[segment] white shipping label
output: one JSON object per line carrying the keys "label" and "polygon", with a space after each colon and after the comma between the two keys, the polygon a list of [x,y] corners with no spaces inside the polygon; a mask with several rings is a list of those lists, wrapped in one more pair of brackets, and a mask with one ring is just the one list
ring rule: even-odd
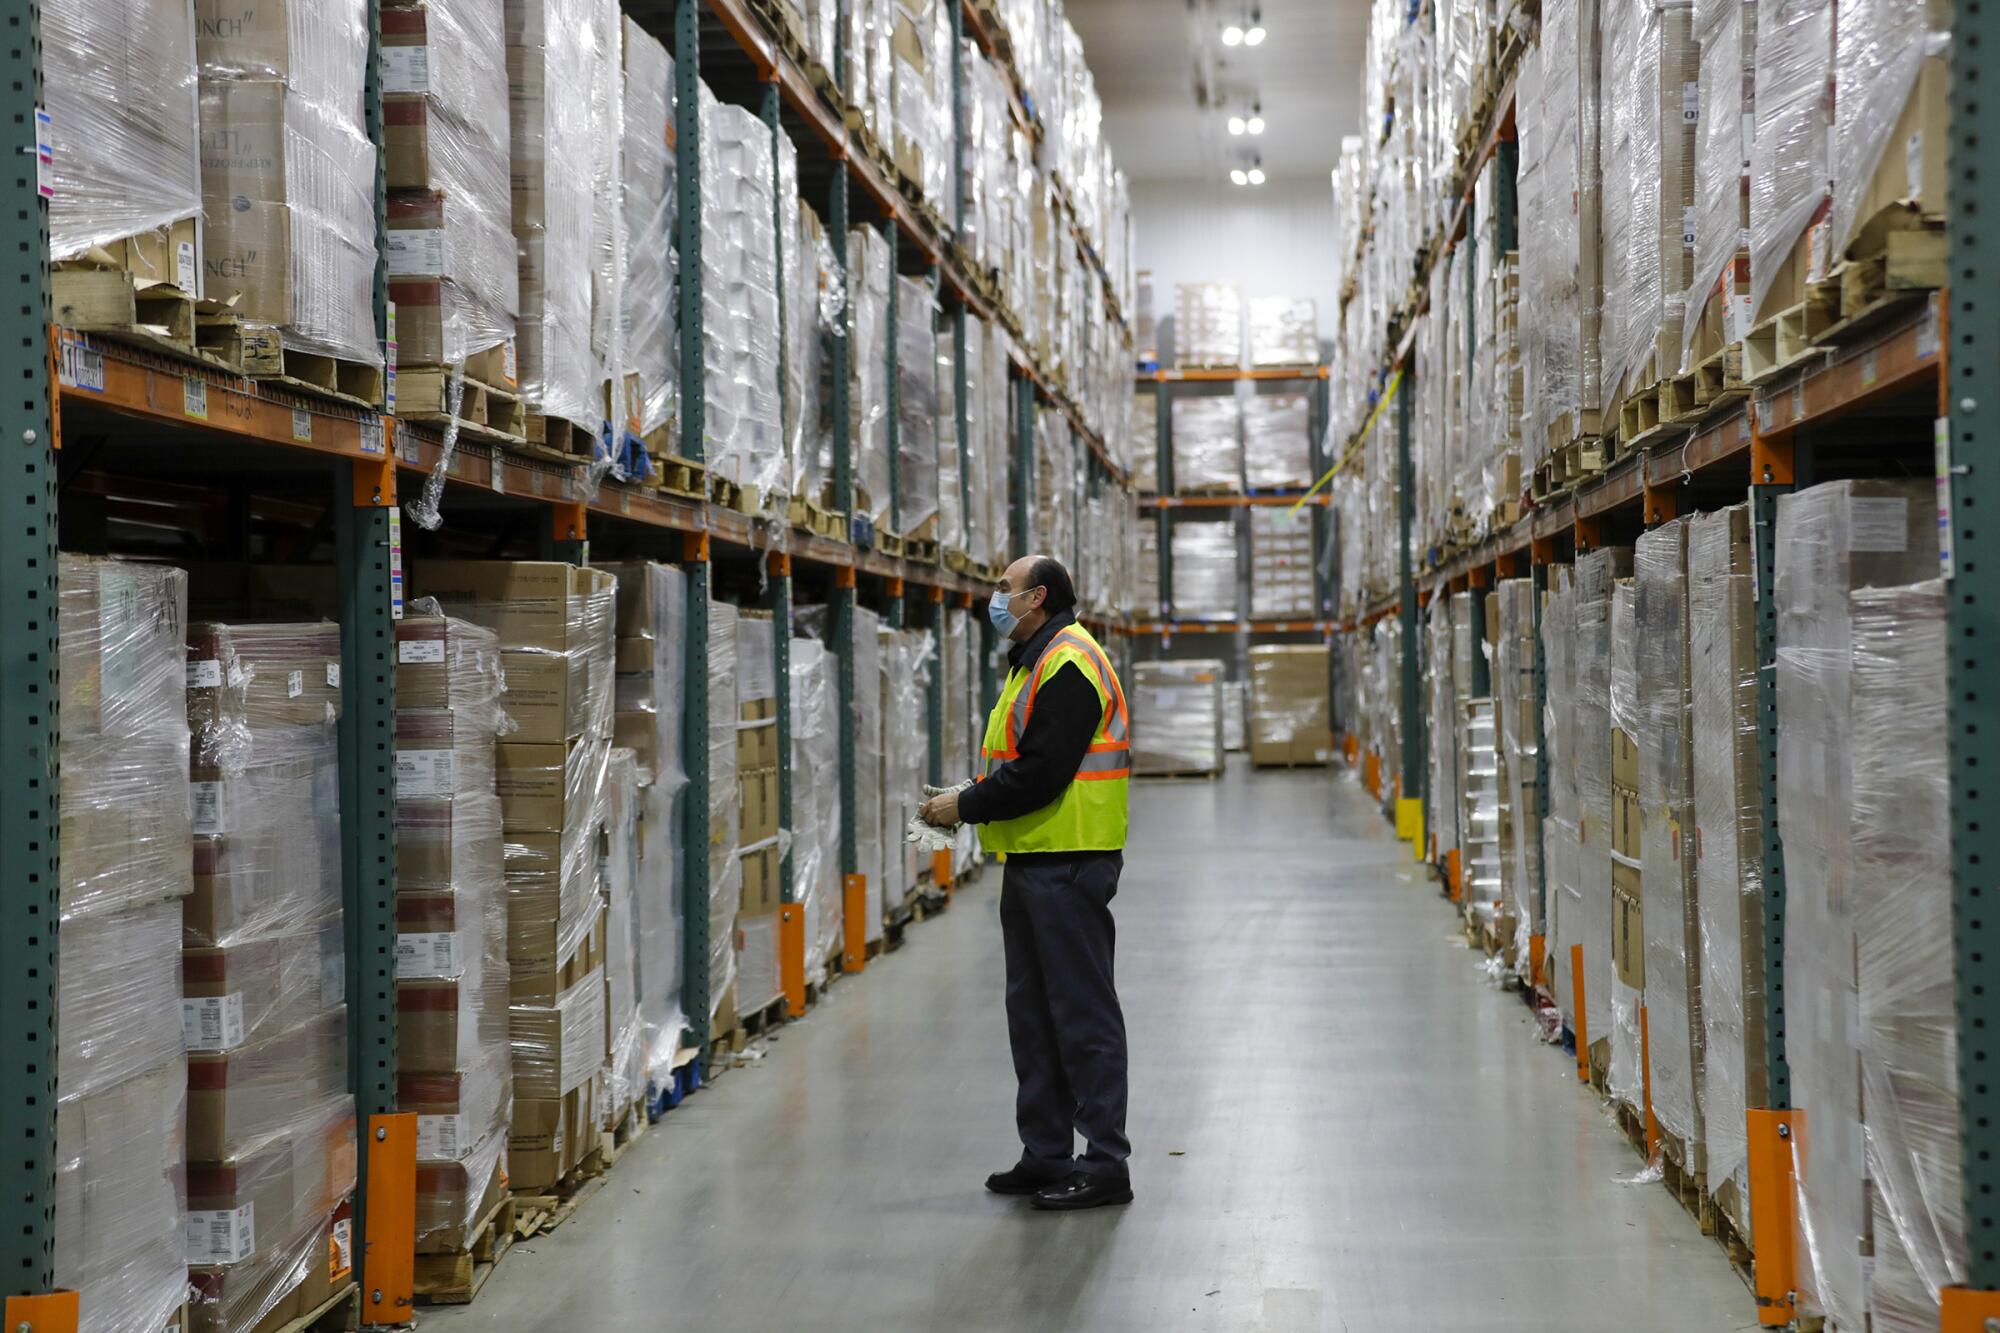
{"label": "white shipping label", "polygon": [[415,932],[397,934],[397,979],[444,978],[455,975],[455,932]]}
{"label": "white shipping label", "polygon": [[1697,210],[1691,206],[1683,209],[1682,221],[1683,225],[1682,242],[1684,249],[1693,249],[1696,242],[1696,228]]}
{"label": "white shipping label", "polygon": [[184,1044],[187,1049],[197,1051],[217,1051],[233,1049],[243,1043],[245,1034],[243,997],[239,992],[217,997],[183,998],[182,1005]]}
{"label": "white shipping label", "polygon": [[417,1159],[424,1161],[454,1161],[460,1159],[468,1149],[465,1131],[465,1118],[461,1115],[419,1115],[417,1122]]}
{"label": "white shipping label", "polygon": [[448,749],[397,751],[398,794],[404,796],[438,796],[454,794],[454,752]]}
{"label": "white shipping label", "polygon": [[1907,549],[1908,501],[1900,497],[1851,497],[1849,503],[1850,549],[1855,552],[1899,553]]}
{"label": "white shipping label", "polygon": [[351,1217],[336,1219],[331,1229],[329,1244],[329,1278],[337,1282],[353,1270],[352,1230],[353,1223]]}
{"label": "white shipping label", "polygon": [[106,701],[127,695],[137,690],[140,685],[145,626],[141,614],[137,582],[130,573],[111,567],[102,567],[98,579],[99,658],[101,698]]}
{"label": "white shipping label", "polygon": [[1923,144],[1922,129],[1911,132],[1906,141],[1904,151],[1907,190],[1906,199],[1920,200],[1923,192]]}
{"label": "white shipping label", "polygon": [[386,259],[390,276],[438,276],[445,272],[445,237],[442,229],[389,229],[387,233]]}
{"label": "white shipping label", "polygon": [[444,663],[445,659],[445,642],[441,639],[407,640],[398,643],[398,664]]}
{"label": "white shipping label", "polygon": [[287,682],[287,698],[299,698],[304,693],[304,674],[302,670],[294,670],[288,673]]}
{"label": "white shipping label", "polygon": [[334,689],[338,689],[340,685],[341,669],[338,663],[328,662],[325,667],[325,676],[327,687]]}
{"label": "white shipping label", "polygon": [[182,291],[191,295],[198,293],[199,273],[194,244],[191,240],[182,240],[177,244],[175,260],[176,266],[176,282]]}
{"label": "white shipping label", "polygon": [[322,954],[320,965],[320,997],[322,1005],[331,1006],[343,1003],[346,995],[346,963],[344,951],[332,951]]}
{"label": "white shipping label", "polygon": [[185,1236],[186,1246],[186,1262],[192,1265],[211,1265],[241,1262],[255,1255],[254,1202],[247,1202],[236,1209],[190,1211],[186,1216]]}
{"label": "white shipping label", "polygon": [[197,835],[220,834],[224,832],[221,804],[222,783],[214,781],[199,781],[190,783],[191,803],[191,831]]}
{"label": "white shipping label", "polygon": [[424,46],[384,46],[381,50],[383,61],[383,89],[386,93],[409,94],[427,94],[432,90],[428,65],[428,48]]}
{"label": "white shipping label", "polygon": [[1161,687],[1156,687],[1151,691],[1153,705],[1163,714],[1169,713],[1175,710],[1178,705],[1177,691],[1173,688]]}
{"label": "white shipping label", "polygon": [[1683,82],[1682,93],[1682,120],[1684,124],[1696,124],[1700,118],[1700,84],[1694,81]]}

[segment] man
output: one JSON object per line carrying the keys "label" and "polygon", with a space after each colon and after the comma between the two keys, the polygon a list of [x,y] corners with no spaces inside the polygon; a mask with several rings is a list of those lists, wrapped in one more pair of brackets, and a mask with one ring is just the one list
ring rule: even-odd
{"label": "man", "polygon": [[[1117,889],[1127,828],[1128,718],[1122,687],[1103,648],[1075,621],[1075,589],[1064,565],[1049,556],[1029,556],[1010,564],[988,606],[989,619],[1012,642],[1009,676],[986,727],[981,779],[925,802],[920,816],[939,828],[974,823],[987,852],[1005,856],[1001,911],[1007,975],[1006,1010],[1018,1088],[1016,1117],[1024,1152],[1016,1166],[987,1178],[987,1187],[998,1194],[1031,1195],[1037,1209],[1068,1210],[1131,1202],[1126,1135],[1127,1063],[1124,1025],[1113,979],[1114,925],[1109,905]],[[1083,1157],[1073,1156],[1075,1132],[1086,1141]]]}

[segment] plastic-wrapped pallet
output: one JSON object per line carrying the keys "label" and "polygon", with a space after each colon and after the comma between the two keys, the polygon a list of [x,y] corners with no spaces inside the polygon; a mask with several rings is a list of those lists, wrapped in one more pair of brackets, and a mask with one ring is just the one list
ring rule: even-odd
{"label": "plastic-wrapped pallet", "polygon": [[817,640],[794,637],[791,642],[792,747],[793,795],[792,883],[798,901],[804,905],[806,976],[816,978],[840,951],[842,936],[843,886],[840,845],[842,820],[839,783],[814,777],[834,773],[838,765],[838,660]]}
{"label": "plastic-wrapped pallet", "polygon": [[781,825],[776,666],[776,626],[768,612],[741,610],[738,614],[733,693],[737,709],[735,775],[740,792],[735,870],[741,878],[735,917],[739,1013],[758,1012],[779,993],[776,959],[777,915],[783,896],[782,862],[785,834]]}
{"label": "plastic-wrapped pallet", "polygon": [[1697,148],[1694,161],[1695,237],[1683,339],[1692,359],[1703,359],[1747,334],[1750,296],[1746,245],[1750,224],[1748,171],[1754,138],[1754,93],[1756,73],[1757,0],[1695,0],[1694,33],[1699,48]]}
{"label": "plastic-wrapped pallet", "polygon": [[1747,1108],[1765,1105],[1767,1076],[1763,944],[1761,756],[1754,579],[1748,506],[1740,505],[1691,518],[1688,541],[1689,650],[1695,871],[1700,929],[1702,1061],[1699,1100],[1705,1119],[1707,1169],[1712,1193],[1741,1235],[1749,1235]]}
{"label": "plastic-wrapped pallet", "polygon": [[1186,368],[1235,368],[1241,365],[1244,322],[1243,301],[1239,287],[1225,283],[1177,283],[1174,339],[1177,365]]}
{"label": "plastic-wrapped pallet", "polygon": [[1239,619],[1238,554],[1238,531],[1233,519],[1218,522],[1182,521],[1172,527],[1172,611],[1177,618],[1231,621]]}
{"label": "plastic-wrapped pallet", "polygon": [[418,1115],[417,1245],[425,1252],[465,1250],[489,1204],[505,1186],[504,1159],[512,1101],[510,1030],[509,902],[494,754],[495,739],[513,725],[504,713],[501,647],[495,633],[419,603],[397,625],[397,900],[398,1107]]}
{"label": "plastic-wrapped pallet", "polygon": [[1310,617],[1316,614],[1312,508],[1293,510],[1286,506],[1257,506],[1250,509],[1251,567],[1251,614],[1256,619]]}
{"label": "plastic-wrapped pallet", "polygon": [[[233,304],[234,313],[248,324],[274,329],[286,348],[380,368],[383,359],[374,324],[376,150],[362,123],[363,78],[369,39],[363,0],[275,3],[253,11],[248,20],[217,0],[197,4],[206,297]],[[365,383],[343,378],[340,387],[368,396],[380,393],[379,375]]]}
{"label": "plastic-wrapped pallet", "polygon": [[1159,391],[1149,386],[1140,388],[1135,396],[1130,435],[1132,458],[1132,481],[1134,488],[1143,493],[1157,493],[1159,489],[1158,446],[1158,423]]}
{"label": "plastic-wrapped pallet", "polygon": [[1453,623],[1455,608],[1448,597],[1434,606],[1423,629],[1425,658],[1429,666],[1421,687],[1426,725],[1426,831],[1435,835],[1440,858],[1458,849],[1461,814],[1458,784],[1457,745],[1459,737],[1458,714],[1454,684]]}
{"label": "plastic-wrapped pallet", "polygon": [[77,1328],[95,1333],[168,1324],[187,1295],[183,1230],[187,1072],[180,999],[182,904],[192,887],[185,651],[187,576],[177,569],[64,555],[58,573],[61,710],[61,870],[54,1266],[58,1284],[80,1292]]}
{"label": "plastic-wrapped pallet", "polygon": [[1834,30],[1833,80],[1842,93],[1835,101],[1831,137],[1833,244],[1826,263],[1854,248],[1857,258],[1869,255],[1880,240],[1863,241],[1864,234],[1907,224],[1916,216],[1941,214],[1945,202],[1948,58],[1951,6],[1856,0],[1838,7]]}
{"label": "plastic-wrapped pallet", "polygon": [[[195,886],[183,916],[182,1013],[190,1063],[187,1123],[189,1235],[201,1238],[188,1252],[197,1326],[218,1330],[250,1329],[326,1270],[309,1259],[325,1255],[328,1229],[354,1184],[353,1103],[349,1088],[337,753],[339,629],[327,623],[264,625],[200,623],[189,626],[187,659],[191,773],[194,782]],[[254,1232],[216,1223],[261,1199]]]}
{"label": "plastic-wrapped pallet", "polygon": [[850,426],[857,514],[866,515],[879,526],[889,519],[891,493],[888,407],[889,403],[887,347],[893,332],[888,326],[888,295],[892,279],[887,242],[872,227],[851,228],[848,243],[850,327]]}
{"label": "plastic-wrapped pallet", "polygon": [[1955,1008],[1945,590],[1934,581],[1906,587],[1861,589],[1853,595],[1854,831],[1860,1046],[1873,1252],[1867,1297],[1871,1327],[1884,1333],[1918,1333],[1938,1327],[1941,1288],[1966,1283],[1968,1262],[1963,1203]]}
{"label": "plastic-wrapped pallet", "polygon": [[[623,349],[629,376],[636,376],[638,391],[637,431],[642,438],[652,439],[678,415],[678,260],[675,238],[677,215],[677,163],[673,145],[675,82],[673,59],[664,46],[628,17],[623,20],[624,109],[620,179],[626,247],[624,281],[618,296],[623,322]],[[676,443],[661,439],[658,449],[678,452]]]}
{"label": "plastic-wrapped pallet", "polygon": [[1502,878],[1506,912],[1514,923],[1514,947],[1511,958],[1517,976],[1533,980],[1532,938],[1544,935],[1539,884],[1542,843],[1538,787],[1542,719],[1537,708],[1534,671],[1535,654],[1532,581],[1526,579],[1499,580],[1492,596],[1498,599],[1498,639],[1495,647],[1492,679],[1497,708],[1499,749],[1502,778]]}
{"label": "plastic-wrapped pallet", "polygon": [[1261,394],[1252,396],[1242,403],[1245,479],[1251,488],[1287,488],[1311,485],[1310,398],[1304,394]]}
{"label": "plastic-wrapped pallet", "polygon": [[1195,659],[1191,660],[1142,662],[1135,665],[1131,692],[1133,767],[1134,775],[1219,773],[1223,769],[1222,688],[1227,672],[1220,660]]}
{"label": "plastic-wrapped pallet", "polygon": [[1010,411],[1012,396],[1008,373],[1008,336],[998,324],[983,326],[981,420],[986,431],[984,449],[987,548],[985,559],[998,568],[1012,559],[1010,498],[1015,461]]}
{"label": "plastic-wrapped pallet", "polygon": [[901,535],[917,535],[939,515],[939,411],[947,396],[940,392],[935,294],[928,280],[897,277],[897,482],[893,520]]}
{"label": "plastic-wrapped pallet", "polygon": [[1705,1122],[1700,1096],[1703,1051],[1701,924],[1694,873],[1696,855],[1692,798],[1691,676],[1688,571],[1688,520],[1674,520],[1646,532],[1637,539],[1634,555],[1640,829],[1644,906],[1645,976],[1652,1105],[1660,1129],[1677,1141],[1678,1167],[1693,1174],[1705,1171]]}
{"label": "plastic-wrapped pallet", "polygon": [[737,858],[741,794],[738,778],[738,714],[731,705],[737,698],[739,612],[733,604],[709,600],[707,748],[709,760],[709,1018],[713,1034],[735,978],[734,928],[740,899],[741,874]]}
{"label": "plastic-wrapped pallet", "polygon": [[[1645,1005],[1645,942],[1642,917],[1642,869],[1639,822],[1637,730],[1639,718],[1635,587],[1632,578],[1619,578],[1612,587],[1610,611],[1609,766],[1609,884],[1598,888],[1608,907],[1610,968],[1609,973],[1611,1027],[1606,1089],[1614,1101],[1636,1111],[1644,1106],[1646,1067],[1641,1012]],[[1588,849],[1595,826],[1586,822],[1582,839]],[[1593,885],[1584,881],[1586,906],[1591,906]]]}
{"label": "plastic-wrapped pallet", "polygon": [[1833,72],[1834,5],[1828,0],[1758,3],[1754,88],[1754,142],[1750,153],[1749,250],[1753,318],[1761,319],[1804,299],[1813,246],[1803,243],[1826,201],[1830,167],[1826,90]]}
{"label": "plastic-wrapped pallet", "polygon": [[1493,698],[1472,693],[1474,654],[1487,654],[1485,621],[1475,616],[1470,592],[1459,592],[1451,597],[1451,650],[1454,712],[1452,737],[1457,749],[1454,784],[1459,796],[1457,820],[1462,906],[1484,928],[1498,931],[1502,907],[1500,849],[1500,772]]}
{"label": "plastic-wrapped pallet", "polygon": [[619,746],[611,751],[607,767],[603,862],[599,879],[605,903],[605,942],[603,972],[606,1041],[600,1121],[606,1131],[615,1130],[646,1091],[643,1026],[638,995],[638,896],[641,871],[639,833],[641,771],[635,752]]}
{"label": "plastic-wrapped pallet", "polygon": [[1862,1327],[1867,1305],[1868,1176],[1858,1109],[1865,1101],[1854,1035],[1860,1028],[1856,959],[1858,911],[1873,884],[1859,878],[1854,852],[1856,767],[1862,756],[1855,743],[1853,592],[1920,582],[1938,571],[1932,483],[1851,481],[1825,484],[1781,498],[1778,509],[1773,596],[1777,611],[1778,809],[1786,872],[1785,986],[1788,1015],[1786,1049],[1792,1075],[1793,1104],[1808,1114],[1810,1141],[1800,1174],[1800,1296],[1802,1312],[1824,1315],[1835,1328]]}
{"label": "plastic-wrapped pallet", "polygon": [[1326,764],[1330,756],[1330,725],[1328,711],[1329,652],[1324,644],[1310,645],[1263,645],[1249,649],[1250,695],[1248,738],[1252,761],[1257,764],[1310,765]]}
{"label": "plastic-wrapped pallet", "polygon": [[936,0],[900,0],[893,8],[892,53],[892,94],[894,110],[893,160],[898,170],[918,188],[919,196],[944,215],[950,163],[950,29],[947,10]]}
{"label": "plastic-wrapped pallet", "polygon": [[1314,365],[1319,361],[1318,321],[1315,302],[1309,298],[1277,297],[1252,297],[1248,303],[1248,320],[1250,363],[1253,368]]}
{"label": "plastic-wrapped pallet", "polygon": [[[195,238],[202,207],[195,25],[187,5],[146,0],[53,0],[41,10],[41,33],[53,175],[48,219],[51,259],[92,258],[133,273],[141,282],[170,284],[191,296],[201,295],[202,275]],[[116,70],[112,84],[101,76]]]}
{"label": "plastic-wrapped pallet", "polygon": [[928,633],[883,627],[880,632],[883,733],[882,748],[881,816],[884,874],[882,908],[885,915],[894,915],[917,886],[917,874],[929,866],[905,840],[904,830],[922,800],[921,787],[927,779],[928,746],[924,727],[917,722],[924,717],[931,673],[937,669],[935,648]]}
{"label": "plastic-wrapped pallet", "polygon": [[716,100],[704,84],[701,95],[702,253],[706,459],[711,473],[755,492],[744,500],[761,502],[782,489],[787,480],[780,403],[781,326],[779,321],[774,149],[770,127],[751,110]]}
{"label": "plastic-wrapped pallet", "polygon": [[1247,695],[1244,682],[1225,681],[1223,685],[1223,742],[1225,751],[1233,753],[1242,752],[1248,748],[1247,727]]}
{"label": "plastic-wrapped pallet", "polygon": [[1137,599],[1136,614],[1142,618],[1156,618],[1161,614],[1159,544],[1159,525],[1150,514],[1138,527],[1137,571],[1136,575]]}
{"label": "plastic-wrapped pallet", "polygon": [[[414,0],[382,8],[386,182],[389,189],[387,262],[398,315],[399,392],[407,398],[415,388],[408,370],[417,365],[462,367],[475,354],[498,348],[511,363],[519,298],[519,263],[511,227],[510,146],[506,128],[490,114],[507,95],[506,39],[500,10],[473,0]],[[475,368],[501,390],[512,388],[503,365]],[[434,389],[419,410],[436,410],[443,401]]]}
{"label": "plastic-wrapped pallet", "polygon": [[1241,438],[1242,413],[1239,400],[1233,394],[1218,396],[1178,396],[1171,403],[1172,464],[1174,489],[1179,493],[1237,492],[1242,489],[1243,456]]}
{"label": "plastic-wrapped pallet", "polygon": [[[866,880],[865,939],[871,943],[883,937],[884,884],[889,857],[884,838],[884,791],[882,773],[886,728],[880,684],[884,658],[881,618],[866,608],[856,607],[852,614],[853,710],[855,769],[855,868]],[[899,848],[903,834],[900,828],[895,831]]]}
{"label": "plastic-wrapped pallet", "polygon": [[1541,621],[1541,642],[1545,663],[1544,757],[1549,780],[1549,812],[1542,831],[1546,878],[1545,923],[1548,982],[1564,1022],[1587,1049],[1589,1007],[1580,1013],[1576,1005],[1579,989],[1570,951],[1571,944],[1593,941],[1576,919],[1581,909],[1575,890],[1580,804],[1576,755],[1578,709],[1575,705],[1576,596],[1572,566],[1555,566]]}
{"label": "plastic-wrapped pallet", "polygon": [[[1585,1008],[1593,1047],[1611,1036],[1614,971],[1609,946],[1612,936],[1613,829],[1611,684],[1616,636],[1612,621],[1615,584],[1631,574],[1630,548],[1600,548],[1577,558],[1573,671],[1573,701],[1575,747],[1563,760],[1575,766],[1578,815],[1576,857],[1564,907],[1574,913],[1564,929],[1567,944],[1584,943]],[[1634,1011],[1630,1032],[1638,1032]]]}

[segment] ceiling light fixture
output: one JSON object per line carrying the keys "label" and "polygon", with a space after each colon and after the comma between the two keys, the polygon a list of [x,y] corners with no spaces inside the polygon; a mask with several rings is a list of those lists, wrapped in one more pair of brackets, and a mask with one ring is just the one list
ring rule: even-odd
{"label": "ceiling light fixture", "polygon": [[1249,25],[1243,36],[1244,45],[1253,46],[1261,45],[1267,34],[1261,20],[1261,9],[1253,5],[1249,13]]}
{"label": "ceiling light fixture", "polygon": [[1248,125],[1244,118],[1240,116],[1230,116],[1227,122],[1228,133],[1232,136],[1240,136],[1245,133]]}
{"label": "ceiling light fixture", "polygon": [[1248,183],[1252,185],[1262,185],[1267,177],[1261,167],[1253,167],[1248,171],[1247,176]]}
{"label": "ceiling light fixture", "polygon": [[1249,183],[1249,175],[1239,167],[1230,171],[1230,179],[1234,185],[1243,186]]}
{"label": "ceiling light fixture", "polygon": [[[1243,43],[1246,39],[1246,33],[1242,27],[1232,24],[1225,28],[1222,33],[1222,41],[1225,46],[1234,47]],[[1261,34],[1257,40],[1262,40]]]}
{"label": "ceiling light fixture", "polygon": [[1253,136],[1261,135],[1265,129],[1265,122],[1261,115],[1254,115],[1245,122],[1245,127],[1248,133]]}

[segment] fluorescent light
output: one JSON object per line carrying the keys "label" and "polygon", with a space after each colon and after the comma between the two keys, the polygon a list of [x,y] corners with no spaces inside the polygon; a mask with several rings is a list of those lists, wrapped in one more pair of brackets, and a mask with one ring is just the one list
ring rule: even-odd
{"label": "fluorescent light", "polygon": [[1246,132],[1246,121],[1241,116],[1230,116],[1227,122],[1228,133],[1233,136],[1240,136]]}
{"label": "fluorescent light", "polygon": [[1265,122],[1261,115],[1253,115],[1246,123],[1247,132],[1254,136],[1263,134],[1265,128]]}
{"label": "fluorescent light", "polygon": [[[1233,184],[1240,186],[1246,185],[1250,178],[1241,168],[1230,170],[1230,178]],[[1261,178],[1261,171],[1257,174]]]}
{"label": "fluorescent light", "polygon": [[1222,41],[1225,46],[1234,47],[1246,41],[1246,34],[1242,28],[1232,24],[1224,29],[1222,33]]}
{"label": "fluorescent light", "polygon": [[1250,185],[1260,185],[1264,183],[1266,178],[1264,171],[1259,167],[1252,167],[1246,175]]}
{"label": "fluorescent light", "polygon": [[1264,41],[1267,34],[1265,28],[1259,24],[1253,26],[1241,35],[1243,43],[1253,47],[1259,45]]}

